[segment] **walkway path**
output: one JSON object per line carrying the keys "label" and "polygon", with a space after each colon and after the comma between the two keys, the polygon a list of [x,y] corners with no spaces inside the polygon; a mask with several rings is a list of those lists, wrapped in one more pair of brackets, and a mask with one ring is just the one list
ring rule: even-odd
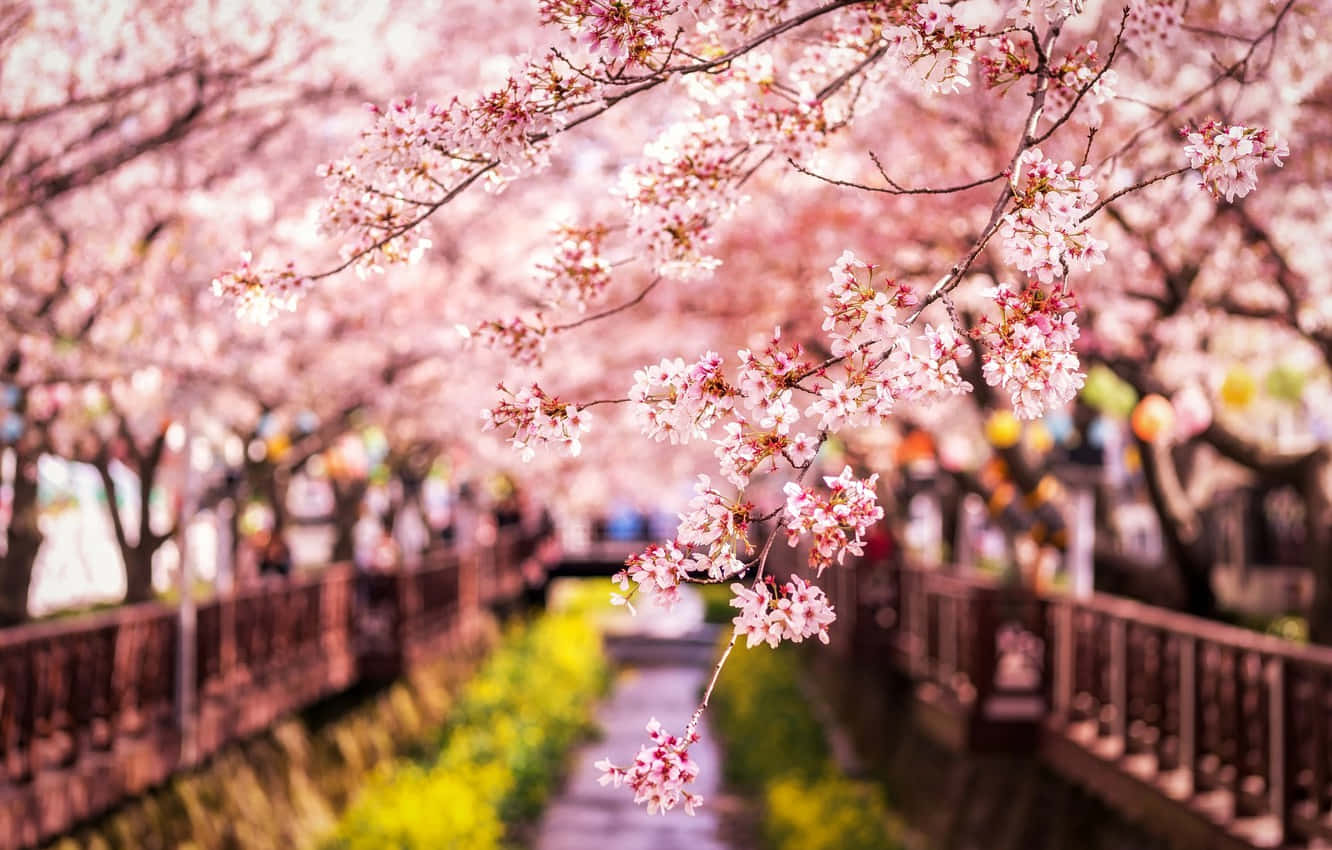
{"label": "walkway path", "polygon": [[694,789],[706,799],[704,805],[693,818],[678,810],[650,818],[625,789],[600,786],[594,763],[604,756],[621,763],[629,762],[647,739],[644,725],[654,716],[674,732],[684,725],[695,707],[713,657],[714,633],[702,626],[702,601],[690,596],[669,615],[641,610],[637,618],[616,618],[608,623],[608,649],[626,666],[598,716],[604,737],[581,748],[574,756],[571,775],[563,792],[549,805],[540,823],[534,850],[729,850],[719,835],[719,817],[710,803],[719,795],[721,757],[712,736],[707,734],[689,751],[701,769]]}

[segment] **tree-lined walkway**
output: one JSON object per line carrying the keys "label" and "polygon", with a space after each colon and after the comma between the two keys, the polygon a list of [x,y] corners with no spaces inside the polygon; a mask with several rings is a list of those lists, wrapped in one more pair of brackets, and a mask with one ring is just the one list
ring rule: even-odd
{"label": "tree-lined walkway", "polygon": [[654,716],[668,727],[681,727],[693,711],[714,656],[713,632],[702,624],[702,602],[691,594],[667,615],[654,606],[643,606],[636,618],[617,618],[608,624],[608,650],[626,666],[598,717],[604,736],[580,748],[571,759],[571,774],[565,788],[544,813],[534,846],[536,850],[578,850],[613,846],[626,850],[728,850],[730,845],[721,837],[719,810],[714,804],[721,782],[720,755],[713,735],[707,734],[690,749],[690,757],[699,764],[700,776],[692,788],[706,800],[693,818],[674,813],[663,818],[645,816],[642,807],[628,805],[622,789],[599,785],[596,760],[635,754],[646,739],[644,722]]}

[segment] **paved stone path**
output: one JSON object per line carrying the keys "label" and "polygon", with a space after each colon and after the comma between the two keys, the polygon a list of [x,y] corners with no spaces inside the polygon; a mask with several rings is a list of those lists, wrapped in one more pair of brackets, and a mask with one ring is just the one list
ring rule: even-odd
{"label": "paved stone path", "polygon": [[713,653],[710,633],[701,630],[702,603],[693,599],[683,601],[669,617],[643,610],[635,620],[619,619],[608,625],[610,651],[629,665],[618,677],[612,695],[601,708],[598,719],[605,735],[576,752],[565,789],[548,807],[538,828],[533,850],[729,850],[718,836],[719,818],[710,804],[718,796],[720,781],[720,755],[712,736],[707,734],[690,751],[702,771],[693,788],[705,798],[704,805],[693,818],[678,810],[650,818],[625,789],[600,786],[594,763],[605,756],[619,763],[628,763],[647,740],[644,726],[654,716],[671,731],[678,732],[690,717],[710,668]]}

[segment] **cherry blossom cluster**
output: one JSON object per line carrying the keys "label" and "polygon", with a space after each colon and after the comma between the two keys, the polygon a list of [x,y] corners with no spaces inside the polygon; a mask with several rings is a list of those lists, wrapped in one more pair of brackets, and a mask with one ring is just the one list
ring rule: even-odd
{"label": "cherry blossom cluster", "polygon": [[1095,204],[1098,196],[1090,174],[1090,166],[1078,167],[1068,160],[1060,164],[1045,158],[1038,147],[1023,151],[1010,178],[1016,209],[1006,214],[999,232],[1004,260],[1046,284],[1065,275],[1067,265],[1076,261],[1085,271],[1103,262],[1106,243],[1091,236],[1087,231],[1083,217]]}
{"label": "cherry blossom cluster", "polygon": [[752,475],[765,461],[775,470],[783,458],[794,467],[801,467],[809,462],[817,452],[820,442],[818,438],[802,433],[792,435],[770,428],[753,428],[740,417],[724,425],[724,435],[716,441],[715,453],[722,475],[736,487],[747,487]]}
{"label": "cherry blossom cluster", "polygon": [[602,774],[598,780],[601,785],[613,784],[617,788],[626,784],[634,793],[635,803],[646,804],[648,814],[664,814],[680,803],[690,816],[703,801],[701,796],[685,789],[698,777],[699,768],[689,755],[688,748],[701,739],[692,725],[679,737],[667,733],[653,717],[646,726],[651,744],[642,747],[632,764],[627,767],[616,766],[606,759],[599,760],[595,766]]}
{"label": "cherry blossom cluster", "polygon": [[1102,71],[1097,53],[1097,42],[1093,40],[1080,46],[1050,68],[1051,84],[1047,91],[1044,118],[1052,122],[1060,120],[1072,106],[1079,94],[1085,89],[1086,93],[1081,102],[1087,109],[1087,124],[1098,127],[1101,122],[1100,106],[1114,99],[1118,76],[1115,70],[1107,68]]}
{"label": "cherry blossom cluster", "polygon": [[1052,23],[1065,19],[1081,11],[1086,0],[1018,0],[1008,14],[1018,28],[1034,27],[1036,23],[1037,11],[1045,21]]}
{"label": "cherry blossom cluster", "polygon": [[882,289],[876,286],[874,275],[877,267],[859,260],[852,251],[846,250],[830,268],[831,280],[826,289],[828,301],[824,307],[825,318],[821,328],[830,336],[832,353],[836,356],[844,356],[863,346],[900,337],[904,330],[897,318],[897,310],[913,308],[919,301],[908,286],[885,280]]}
{"label": "cherry blossom cluster", "polygon": [[1227,203],[1245,196],[1257,186],[1257,166],[1268,161],[1279,167],[1283,165],[1282,158],[1289,155],[1288,144],[1273,131],[1265,128],[1253,128],[1237,125],[1226,126],[1216,121],[1210,121],[1196,129],[1185,128],[1180,131],[1189,144],[1184,149],[1190,167],[1200,172],[1203,186],[1216,198],[1224,197]]}
{"label": "cherry blossom cluster", "polygon": [[559,445],[569,456],[577,456],[581,451],[580,435],[589,429],[586,411],[573,404],[567,404],[548,394],[535,383],[516,392],[511,391],[500,383],[499,390],[505,396],[494,408],[482,410],[483,430],[502,428],[513,431],[509,441],[526,462],[533,457],[538,446]]}
{"label": "cherry blossom cluster", "polygon": [[927,323],[920,339],[925,343],[925,354],[913,356],[908,395],[914,399],[927,402],[939,401],[946,398],[971,392],[973,388],[971,384],[962,378],[959,369],[959,360],[971,355],[970,347],[951,326],[935,326]]}
{"label": "cherry blossom cluster", "polygon": [[1047,291],[1033,283],[1021,292],[1002,285],[986,292],[999,306],[999,320],[983,317],[973,334],[984,343],[982,374],[987,384],[1009,392],[1015,415],[1025,419],[1039,418],[1046,410],[1059,407],[1071,400],[1083,385],[1085,377],[1073,346],[1079,334],[1075,313],[1076,301],[1062,283]]}
{"label": "cherry blossom cluster", "polygon": [[969,75],[979,29],[962,24],[957,17],[957,6],[938,0],[928,0],[909,10],[905,5],[896,16],[898,25],[885,31],[884,36],[889,46],[888,55],[897,66],[904,79],[926,94],[952,93],[970,85]]}
{"label": "cherry blossom cluster", "polygon": [[631,601],[640,592],[650,602],[665,610],[670,610],[679,601],[681,584],[693,582],[717,583],[743,574],[747,567],[735,554],[734,543],[716,543],[706,552],[696,551],[690,552],[688,545],[676,540],[650,546],[626,559],[626,566],[612,577],[612,581],[620,590],[611,594],[611,605],[627,607],[631,614],[637,613]]}
{"label": "cherry blossom cluster", "polygon": [[695,496],[690,502],[685,512],[679,515],[680,523],[677,534],[678,541],[687,545],[712,547],[729,543],[743,543],[747,538],[754,507],[753,503],[729,497],[711,486],[711,478],[701,473],[695,486]]}
{"label": "cherry blossom cluster", "polygon": [[354,262],[357,272],[363,276],[369,272],[383,272],[383,264],[417,263],[432,245],[423,216],[429,204],[408,195],[401,186],[390,183],[390,190],[375,189],[363,180],[357,164],[351,160],[342,159],[321,165],[317,170],[330,193],[320,209],[320,233],[343,239],[339,252],[344,260]]}
{"label": "cherry blossom cluster", "polygon": [[538,7],[541,23],[557,25],[573,35],[593,53],[604,53],[614,60],[628,59],[641,64],[649,64],[653,53],[667,41],[663,21],[679,7],[662,0],[541,0]]}
{"label": "cherry blossom cluster", "polygon": [[594,84],[552,55],[539,62],[528,62],[499,87],[468,100],[456,97],[446,103],[418,103],[414,96],[392,101],[384,109],[371,104],[372,123],[362,131],[358,147],[348,156],[319,167],[330,194],[321,211],[322,231],[343,240],[342,255],[361,271],[379,271],[381,263],[414,262],[430,245],[421,223],[453,194],[483,174],[489,187],[498,189],[519,175],[544,169],[549,163],[552,136],[563,124],[563,112],[593,101]]}
{"label": "cherry blossom cluster", "polygon": [[714,352],[707,352],[700,360],[688,366],[682,358],[662,360],[657,366],[649,366],[634,373],[634,385],[629,392],[635,418],[645,434],[659,441],[669,439],[672,444],[685,444],[692,438],[706,438],[710,427],[733,408],[734,388],[726,381],[722,368],[722,358]]}
{"label": "cherry blossom cluster", "polygon": [[279,270],[256,268],[252,265],[252,254],[245,252],[239,267],[214,279],[211,284],[214,295],[235,301],[238,316],[245,320],[267,326],[281,311],[294,312],[301,293],[308,284],[308,279],[296,273],[292,263]]}
{"label": "cherry blossom cluster", "polygon": [[1130,11],[1124,30],[1124,42],[1134,52],[1147,57],[1153,57],[1172,46],[1182,28],[1181,0],[1141,0],[1130,5]]}
{"label": "cherry blossom cluster", "polygon": [[543,292],[556,303],[571,303],[581,312],[585,311],[588,302],[601,294],[610,283],[611,265],[602,254],[603,244],[610,230],[603,225],[596,224],[585,227],[567,225],[559,227],[554,233],[558,243],[551,257],[537,265],[537,276]]}
{"label": "cherry blossom cluster", "polygon": [[723,27],[727,30],[743,34],[751,31],[758,26],[775,23],[790,4],[788,0],[697,0],[690,5],[697,9],[705,8],[714,16],[708,25]]}
{"label": "cherry blossom cluster", "polygon": [[461,324],[457,329],[464,338],[488,348],[505,352],[522,365],[539,365],[546,347],[548,330],[538,314],[532,321],[519,317],[480,321],[473,329]]}
{"label": "cherry blossom cluster", "polygon": [[745,153],[749,143],[734,138],[730,116],[720,115],[677,123],[644,148],[643,158],[621,174],[618,190],[630,208],[630,233],[656,270],[668,278],[687,279],[709,275],[720,263],[705,250],[712,238],[711,228],[732,214],[740,200],[734,188],[748,171]]}
{"label": "cherry blossom cluster", "polygon": [[[652,544],[642,551],[631,556],[625,561],[626,567],[614,575],[612,580],[620,589],[620,593],[612,593],[611,604],[627,606],[632,613],[634,609],[629,600],[634,594],[641,592],[653,603],[666,610],[672,609],[680,597],[680,584],[687,579],[686,562],[686,548],[674,541],[669,541],[662,544]],[[631,589],[631,581],[635,587]]]}
{"label": "cherry blossom cluster", "polygon": [[883,510],[877,503],[875,488],[878,477],[877,473],[862,481],[853,476],[851,468],[847,465],[839,476],[825,476],[824,481],[829,490],[828,496],[822,496],[794,482],[788,482],[783,489],[786,495],[785,524],[789,544],[794,548],[805,533],[812,536],[810,564],[819,575],[834,562],[843,563],[846,554],[862,555],[863,534],[884,516]]}
{"label": "cherry blossom cluster", "polygon": [[898,368],[890,369],[877,357],[865,354],[848,357],[844,364],[847,373],[843,378],[832,380],[818,388],[818,397],[805,410],[806,415],[817,420],[819,429],[832,432],[850,427],[861,427],[887,417],[892,411],[896,398],[895,387],[900,387],[903,373],[900,367],[905,354],[901,348],[893,348],[889,354]]}
{"label": "cherry blossom cluster", "polygon": [[745,637],[747,649],[765,642],[774,649],[784,640],[799,644],[806,638],[817,636],[823,644],[829,643],[827,627],[836,620],[835,612],[823,591],[816,586],[808,584],[797,575],[779,587],[771,576],[767,576],[766,581],[757,583],[752,589],[738,583],[730,585],[734,595],[729,604],[740,611],[733,621],[737,635]]}
{"label": "cherry blossom cluster", "polygon": [[737,115],[740,126],[746,133],[751,144],[767,144],[783,159],[805,160],[826,143],[830,125],[822,102],[813,100],[812,92],[807,99],[793,104],[777,107],[752,99],[744,99],[738,104]]}
{"label": "cherry blossom cluster", "polygon": [[787,410],[790,405],[790,390],[811,368],[811,364],[803,360],[804,350],[798,343],[784,349],[781,344],[781,328],[777,327],[766,348],[758,353],[748,348],[738,351],[739,364],[737,384],[743,400],[750,411],[763,414],[765,427],[776,427],[783,433],[787,432],[795,414]]}
{"label": "cherry blossom cluster", "polygon": [[1036,65],[1023,46],[1017,43],[1006,35],[996,39],[993,53],[983,56],[979,60],[983,81],[987,88],[995,88],[1007,85],[1035,71]]}

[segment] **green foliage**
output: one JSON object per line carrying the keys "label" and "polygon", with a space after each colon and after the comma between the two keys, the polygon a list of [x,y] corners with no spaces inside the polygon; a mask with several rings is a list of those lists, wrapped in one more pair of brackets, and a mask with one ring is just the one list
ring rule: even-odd
{"label": "green foliage", "polygon": [[1278,400],[1293,404],[1297,404],[1303,396],[1307,378],[1306,373],[1298,368],[1287,364],[1278,364],[1269,371],[1266,377],[1265,386],[1268,395]]}
{"label": "green foliage", "polygon": [[885,850],[901,845],[890,826],[890,817],[879,788],[873,784],[830,774],[811,782],[790,776],[771,781],[765,787],[765,838],[772,850]]}
{"label": "green foliage", "polygon": [[1119,418],[1125,418],[1131,413],[1138,400],[1136,392],[1131,385],[1121,379],[1112,371],[1098,363],[1089,370],[1081,394],[1083,401],[1092,408]]}
{"label": "green foliage", "polygon": [[823,730],[810,712],[799,686],[795,651],[788,645],[774,651],[761,646],[746,650],[742,644],[730,655],[725,672],[726,678],[712,696],[713,726],[726,743],[725,776],[728,781],[746,789],[759,789],[767,781],[784,774],[793,773],[806,780],[812,780],[823,771],[829,753]]}
{"label": "green foliage", "polygon": [[739,611],[730,605],[733,594],[728,584],[697,585],[696,588],[703,600],[704,606],[704,619],[706,623],[721,624],[730,624]]}
{"label": "green foliage", "polygon": [[1309,639],[1309,631],[1307,619],[1301,616],[1292,614],[1274,618],[1266,627],[1266,633],[1297,643],[1307,644]]}
{"label": "green foliage", "polygon": [[480,672],[464,689],[440,738],[439,753],[430,765],[400,763],[379,774],[355,800],[324,847],[328,850],[448,850],[484,850],[502,847],[506,828],[537,815],[561,770],[564,756],[577,737],[590,728],[593,704],[609,680],[598,635],[585,613],[575,610],[541,617],[532,624],[514,626]]}
{"label": "green foliage", "polygon": [[893,820],[877,785],[848,779],[833,765],[824,731],[810,709],[800,687],[798,650],[785,646],[777,650],[736,648],[727,664],[727,679],[712,696],[712,722],[724,744],[726,780],[746,790],[758,792],[763,802],[763,834],[771,850],[890,850],[901,846]]}

